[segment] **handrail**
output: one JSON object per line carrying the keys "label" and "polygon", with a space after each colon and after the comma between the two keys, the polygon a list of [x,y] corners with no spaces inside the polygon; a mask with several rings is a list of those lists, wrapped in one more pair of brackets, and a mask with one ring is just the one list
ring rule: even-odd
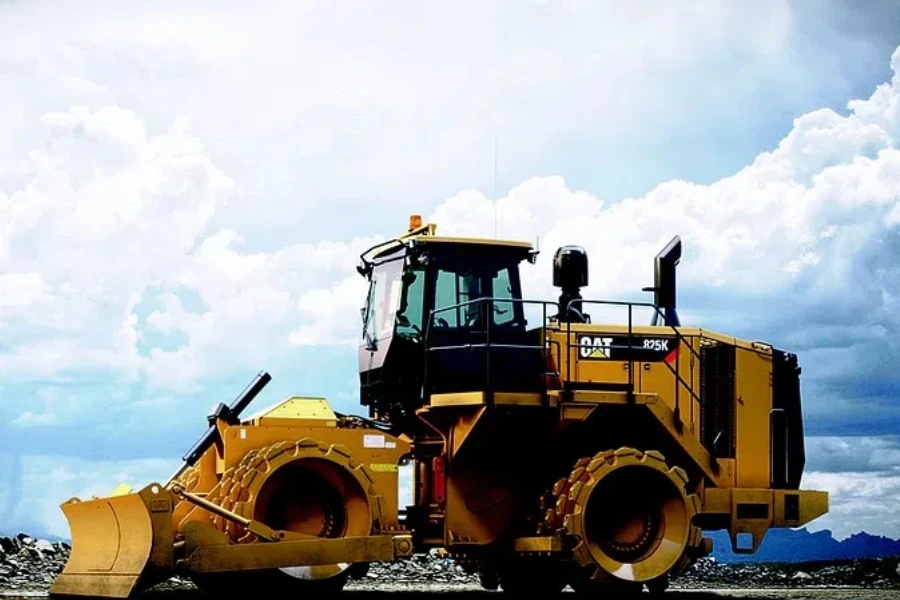
{"label": "handrail", "polygon": [[[493,307],[496,302],[524,305],[541,305],[543,314],[541,328],[546,329],[547,325],[548,306],[553,306],[552,310],[559,313],[558,303],[550,301],[515,298],[481,297],[430,310],[424,338],[425,352],[454,349],[488,348],[492,347],[549,351],[546,339],[544,344],[528,345],[491,343],[491,330],[495,328],[504,328],[503,324],[495,324],[490,317],[493,313]],[[485,335],[485,341],[481,343],[458,344],[446,346],[432,346],[432,332],[436,315],[478,304],[486,304],[492,309],[487,312],[484,328],[473,329],[471,333],[481,333]],[[570,314],[574,304],[587,304],[628,307],[627,331],[628,344],[624,346],[620,344],[609,346],[616,348],[626,348],[631,351],[628,359],[629,367],[629,394],[633,394],[634,384],[634,365],[633,350],[640,349],[633,345],[633,307],[644,307],[652,309],[674,335],[679,348],[683,346],[697,359],[701,358],[688,339],[668,318],[660,308],[653,303],[605,300],[573,299],[566,306]],[[682,386],[686,389],[693,399],[702,404],[702,400],[694,390],[693,382],[689,383],[681,376],[680,367],[681,352],[677,352],[675,367],[664,361],[662,362],[675,378],[675,417],[680,421],[680,391]],[[566,371],[566,380],[571,382],[571,366],[573,361],[569,359],[573,345],[572,340],[572,321],[566,320],[566,348],[567,352]],[[489,363],[490,359],[489,352],[485,358],[487,365],[485,375],[488,380],[485,389],[490,390]],[[562,344],[557,343],[558,347],[557,369],[561,363]],[[425,369],[425,381],[427,390],[427,364],[426,360]],[[552,373],[560,377],[561,373],[557,370]],[[574,362],[578,362],[577,351]]]}
{"label": "handrail", "polygon": [[[618,301],[573,299],[567,304],[567,309],[571,310],[573,304],[578,303],[582,304],[586,303],[600,305],[627,306],[629,314],[628,325],[629,349],[633,350],[632,339],[632,311],[635,306],[652,308],[674,334],[680,348],[683,344],[700,361],[700,355],[688,342],[675,325],[671,324],[665,314],[655,304],[644,302],[632,302]],[[680,420],[680,388],[679,383],[684,386],[691,395],[693,399],[702,404],[702,399],[693,391],[693,386],[684,381],[680,374],[680,352],[676,352],[676,365],[674,369],[669,363],[663,361],[663,363],[675,377],[675,414],[676,420]],[[629,384],[633,389],[633,372],[634,360],[629,357]],[[567,343],[571,335],[571,320],[567,324]],[[572,361],[567,361],[567,379],[570,380],[568,368]]]}
{"label": "handrail", "polygon": [[[663,311],[659,307],[654,304],[645,302],[635,302],[619,301],[599,300],[573,299],[568,304],[567,308],[571,309],[572,305],[578,303],[583,303],[603,305],[609,305],[635,307],[645,307],[654,309],[655,313],[662,317],[666,324],[678,338],[682,340],[686,339],[680,332],[676,325],[671,324]],[[689,346],[689,349],[699,360],[700,356],[694,349]]]}
{"label": "handrail", "polygon": [[550,305],[556,307],[558,303],[550,301],[520,298],[490,297],[484,296],[436,309],[432,309],[429,311],[431,315],[456,309],[469,305],[486,302],[504,302],[526,304],[537,304],[545,306]]}
{"label": "handrail", "polygon": [[[426,327],[425,337],[426,345],[430,338],[430,333],[435,315],[453,310],[457,311],[464,307],[476,304],[489,303],[492,308],[495,302],[537,305],[541,305],[543,309],[543,317],[542,326],[546,326],[546,310],[548,305],[554,306],[554,311],[557,304],[551,301],[516,298],[482,297],[461,302],[436,309],[429,310],[429,317]],[[484,330],[476,330],[489,334],[489,330],[493,327],[497,328],[505,326],[491,322]]]}

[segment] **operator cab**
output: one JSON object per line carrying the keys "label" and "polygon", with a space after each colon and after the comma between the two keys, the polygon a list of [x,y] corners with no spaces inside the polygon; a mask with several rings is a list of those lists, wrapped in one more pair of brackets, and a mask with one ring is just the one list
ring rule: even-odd
{"label": "operator cab", "polygon": [[[362,254],[359,271],[370,281],[367,301],[362,311],[363,323],[359,354],[361,403],[369,407],[370,416],[393,422],[413,416],[413,411],[424,404],[430,394],[489,390],[508,391],[530,391],[539,389],[541,368],[528,368],[526,356],[541,361],[540,340],[527,330],[518,268],[523,259],[533,263],[537,254],[528,243],[486,239],[436,237],[433,225],[424,226],[414,217],[407,235],[381,244]],[[522,375],[534,373],[533,382]]]}

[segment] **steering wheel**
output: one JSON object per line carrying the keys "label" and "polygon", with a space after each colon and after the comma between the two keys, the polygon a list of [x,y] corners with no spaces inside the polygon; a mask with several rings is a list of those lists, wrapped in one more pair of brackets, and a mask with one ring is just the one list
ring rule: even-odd
{"label": "steering wheel", "polygon": [[441,317],[437,317],[435,321],[438,326],[442,328],[449,328],[449,323],[445,319]]}

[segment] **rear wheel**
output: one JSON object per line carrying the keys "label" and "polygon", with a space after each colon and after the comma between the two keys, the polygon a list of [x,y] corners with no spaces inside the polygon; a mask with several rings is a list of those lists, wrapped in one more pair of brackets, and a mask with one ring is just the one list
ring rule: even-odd
{"label": "rear wheel", "polygon": [[702,539],[701,530],[691,523],[700,506],[698,498],[686,490],[687,474],[677,466],[670,466],[659,452],[621,448],[601,452],[578,461],[569,476],[558,481],[544,503],[545,515],[541,530],[544,534],[561,531],[576,540],[568,581],[576,592],[587,594],[610,593],[623,597],[641,592],[645,584],[652,593],[664,590],[670,574],[679,572],[689,561],[692,550]]}

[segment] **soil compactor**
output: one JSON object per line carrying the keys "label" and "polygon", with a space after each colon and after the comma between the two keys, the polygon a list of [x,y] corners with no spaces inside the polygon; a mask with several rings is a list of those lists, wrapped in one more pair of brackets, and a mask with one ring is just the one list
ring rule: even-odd
{"label": "soil compactor", "polygon": [[[755,553],[769,528],[802,526],[828,511],[828,492],[799,489],[805,461],[798,361],[793,353],[680,323],[676,308],[675,270],[682,253],[677,235],[656,257],[652,303],[584,299],[580,290],[589,283],[587,255],[580,246],[562,246],[553,257],[553,284],[561,290],[558,302],[523,299],[519,266],[536,262],[537,251],[529,242],[437,236],[436,227],[413,215],[408,231],[362,253],[358,270],[370,285],[362,316],[359,352],[360,403],[367,416],[337,414],[324,398],[291,397],[248,418],[240,415],[271,378],[263,371],[230,405],[220,404],[208,418],[208,428],[169,481],[151,483],[137,491],[121,484],[108,497],[70,500],[61,505],[72,532],[71,558],[50,589],[50,594],[127,598],[175,575],[187,576],[205,590],[337,591],[372,562],[401,560],[436,547],[444,550],[486,587],[512,593],[554,593],[569,586],[580,593],[663,591],[672,577],[712,550],[703,530],[728,530],[733,552]],[[399,469],[408,464],[412,469],[413,505],[399,507]],[[621,310],[626,316],[616,324],[593,323],[589,310]],[[650,325],[634,324],[635,309],[652,314]]]}

